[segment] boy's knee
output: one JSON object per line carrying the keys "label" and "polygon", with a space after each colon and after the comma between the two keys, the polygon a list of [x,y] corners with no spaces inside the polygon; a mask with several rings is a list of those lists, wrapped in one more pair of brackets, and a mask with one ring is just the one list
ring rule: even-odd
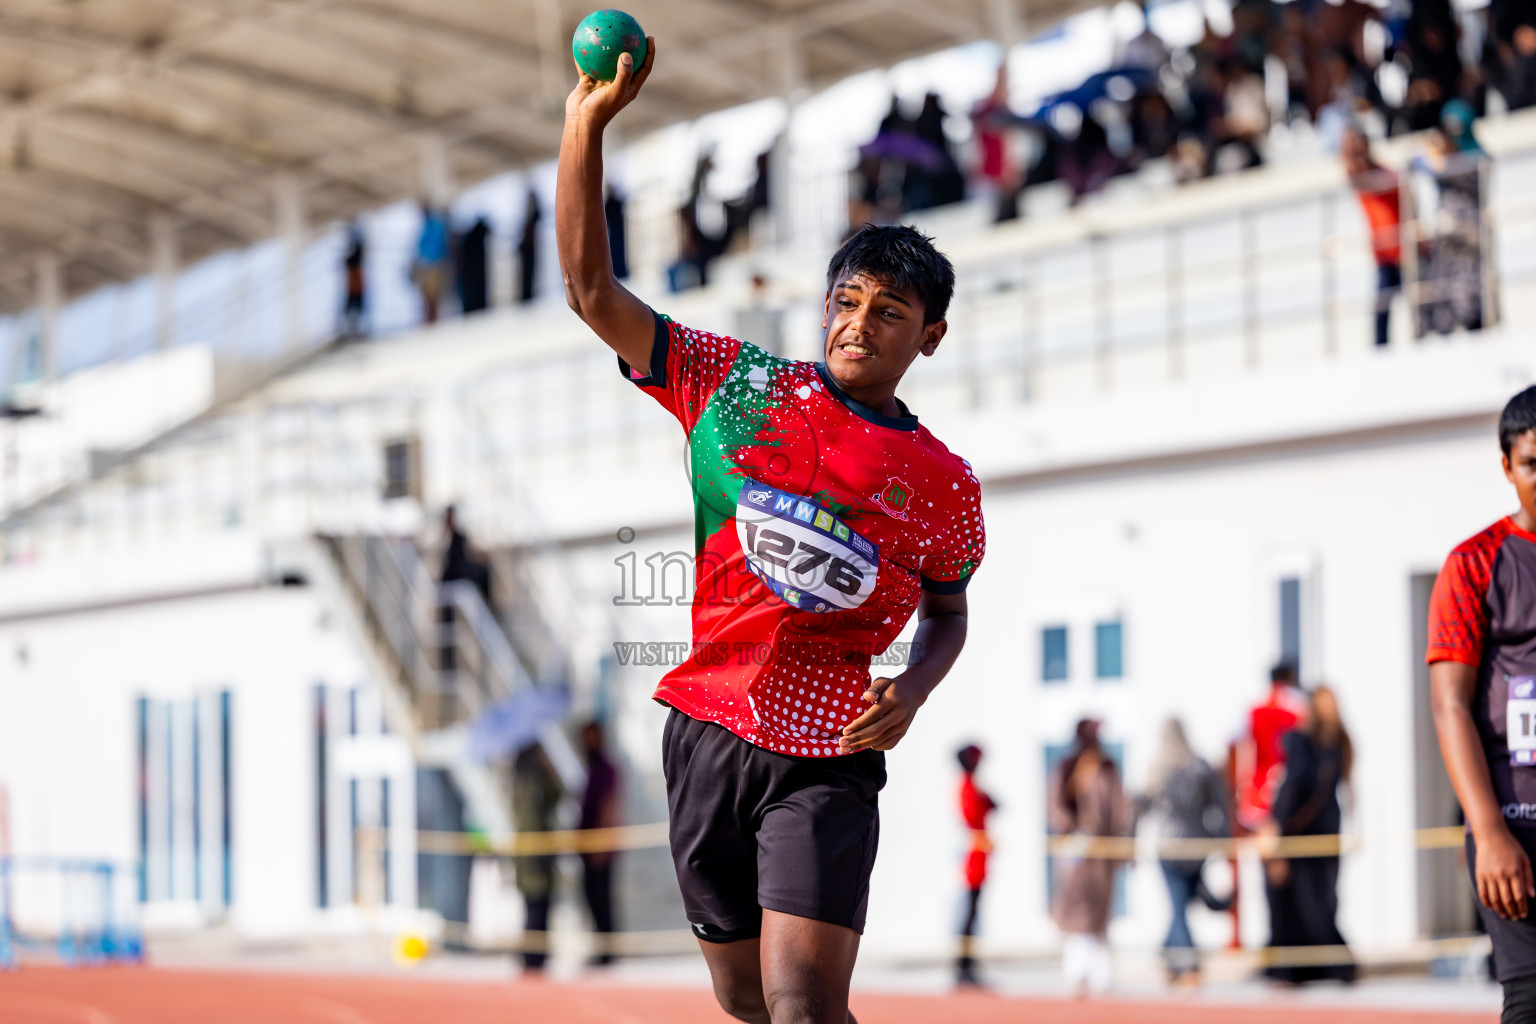
{"label": "boy's knee", "polygon": [[845,1003],[840,1005],[814,986],[789,986],[766,993],[766,1001],[772,1024],[844,1024],[849,1018]]}
{"label": "boy's knee", "polygon": [[724,1012],[736,1019],[753,1024],[770,1024],[771,1019],[760,983],[749,983],[744,979],[720,978],[715,980],[714,991],[718,1002]]}

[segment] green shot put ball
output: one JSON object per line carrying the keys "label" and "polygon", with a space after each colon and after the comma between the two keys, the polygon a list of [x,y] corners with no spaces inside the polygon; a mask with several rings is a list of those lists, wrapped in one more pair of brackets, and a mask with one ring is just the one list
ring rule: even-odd
{"label": "green shot put ball", "polygon": [[575,31],[572,44],[573,56],[578,67],[583,73],[597,80],[607,82],[616,79],[620,53],[631,53],[636,72],[643,64],[647,55],[647,41],[643,29],[629,13],[613,9],[594,11],[581,21]]}

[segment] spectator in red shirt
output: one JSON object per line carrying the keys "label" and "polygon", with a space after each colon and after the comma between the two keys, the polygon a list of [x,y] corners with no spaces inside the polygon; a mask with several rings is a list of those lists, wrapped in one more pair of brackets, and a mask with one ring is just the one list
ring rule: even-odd
{"label": "spectator in red shirt", "polygon": [[981,892],[986,876],[988,857],[993,848],[986,831],[986,818],[998,807],[990,796],[977,787],[974,776],[983,755],[982,749],[972,743],[958,751],[957,757],[964,773],[959,794],[960,812],[971,837],[964,870],[967,893],[967,909],[961,932],[960,953],[957,963],[957,982],[961,985],[981,985],[976,972],[972,946],[977,923]]}
{"label": "spectator in red shirt", "polygon": [[1373,254],[1377,265],[1377,294],[1375,310],[1375,345],[1387,346],[1390,306],[1402,284],[1401,243],[1402,196],[1397,174],[1375,162],[1367,137],[1357,128],[1351,127],[1343,135],[1341,151],[1345,168],[1370,228]]}
{"label": "spectator in red shirt", "polygon": [[1295,667],[1282,661],[1270,671],[1271,686],[1265,700],[1251,709],[1245,733],[1240,743],[1238,766],[1239,793],[1237,815],[1239,823],[1250,832],[1258,830],[1268,819],[1273,798],[1283,775],[1284,761],[1281,737],[1302,723],[1306,715],[1307,699],[1299,686]]}

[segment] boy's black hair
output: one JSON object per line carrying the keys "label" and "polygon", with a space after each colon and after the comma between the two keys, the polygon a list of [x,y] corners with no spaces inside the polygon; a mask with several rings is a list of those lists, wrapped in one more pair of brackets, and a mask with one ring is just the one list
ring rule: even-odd
{"label": "boy's black hair", "polygon": [[1501,413],[1498,429],[1501,450],[1507,458],[1510,454],[1514,443],[1524,432],[1536,430],[1536,384],[1520,392],[1510,399]]}
{"label": "boy's black hair", "polygon": [[1296,666],[1288,661],[1281,661],[1274,665],[1270,671],[1270,679],[1272,683],[1283,683],[1294,686],[1299,685]]}
{"label": "boy's black hair", "polygon": [[893,287],[915,292],[924,304],[924,324],[930,324],[944,319],[954,290],[955,273],[950,260],[935,248],[931,238],[911,226],[880,226],[866,224],[845,241],[829,262],[826,284],[829,290],[840,280],[861,271]]}

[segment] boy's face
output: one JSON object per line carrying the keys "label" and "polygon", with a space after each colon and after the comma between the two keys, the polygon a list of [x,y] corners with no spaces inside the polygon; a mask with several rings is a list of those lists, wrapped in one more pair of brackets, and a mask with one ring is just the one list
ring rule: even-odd
{"label": "boy's face", "polygon": [[897,383],[918,354],[933,355],[947,330],[946,321],[924,324],[925,305],[915,291],[893,287],[860,271],[837,280],[827,295],[823,316],[825,362],[833,378],[846,389],[864,389]]}
{"label": "boy's face", "polygon": [[1508,455],[1503,455],[1503,466],[1507,479],[1515,487],[1521,507],[1528,517],[1536,518],[1536,431],[1527,431],[1515,438]]}

